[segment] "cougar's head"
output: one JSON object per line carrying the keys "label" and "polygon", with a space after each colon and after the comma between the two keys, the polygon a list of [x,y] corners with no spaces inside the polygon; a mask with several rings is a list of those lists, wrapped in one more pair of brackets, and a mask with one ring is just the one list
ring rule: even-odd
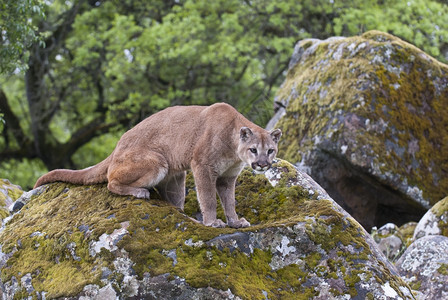
{"label": "cougar's head", "polygon": [[282,133],[280,129],[276,129],[270,132],[263,130],[252,131],[249,127],[242,127],[240,130],[240,139],[238,149],[238,154],[241,160],[250,166],[258,174],[264,173],[266,171],[270,168],[278,150],[278,142]]}

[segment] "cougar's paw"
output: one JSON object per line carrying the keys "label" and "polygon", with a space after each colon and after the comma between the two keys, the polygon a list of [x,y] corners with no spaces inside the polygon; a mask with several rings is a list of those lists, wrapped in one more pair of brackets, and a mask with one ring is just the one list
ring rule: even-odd
{"label": "cougar's paw", "polygon": [[229,220],[228,225],[233,228],[238,228],[249,227],[250,225],[250,224],[245,218],[241,218],[238,220]]}
{"label": "cougar's paw", "polygon": [[150,194],[149,190],[148,190],[144,188],[139,188],[134,191],[136,192],[133,192],[133,197],[134,195],[137,199],[138,198],[150,199]]}
{"label": "cougar's paw", "polygon": [[216,219],[215,221],[209,224],[203,223],[205,225],[211,227],[218,228],[222,228],[227,226],[228,225],[221,220],[220,219]]}

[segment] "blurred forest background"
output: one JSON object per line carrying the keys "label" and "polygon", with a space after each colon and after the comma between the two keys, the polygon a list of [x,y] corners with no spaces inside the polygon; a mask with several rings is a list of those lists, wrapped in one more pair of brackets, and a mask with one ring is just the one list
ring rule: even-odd
{"label": "blurred forest background", "polygon": [[375,29],[393,34],[415,45],[441,61],[448,62],[448,5],[446,0],[287,0],[219,0],[215,1],[195,0],[112,0],[108,1],[82,0],[0,0],[0,178],[6,178],[26,189],[30,188],[41,174],[53,168],[83,168],[97,163],[110,154],[122,133],[149,115],[171,105],[208,104],[224,101],[231,104],[253,121],[264,127],[273,113],[273,98],[284,78],[295,43],[304,38],[324,39],[336,35],[351,36]]}

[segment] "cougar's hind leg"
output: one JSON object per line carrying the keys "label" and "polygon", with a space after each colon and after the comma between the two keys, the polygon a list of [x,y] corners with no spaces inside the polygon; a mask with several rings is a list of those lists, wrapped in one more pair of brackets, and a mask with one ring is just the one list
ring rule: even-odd
{"label": "cougar's hind leg", "polygon": [[168,172],[168,166],[166,160],[161,154],[154,152],[143,153],[139,152],[129,152],[119,155],[115,155],[108,171],[108,189],[112,192],[121,195],[131,195],[136,197],[149,199],[150,195],[148,188],[154,187],[165,178]]}
{"label": "cougar's hind leg", "polygon": [[173,205],[183,210],[185,201],[185,182],[186,172],[184,171],[173,175],[169,175],[156,186],[162,198],[168,201]]}

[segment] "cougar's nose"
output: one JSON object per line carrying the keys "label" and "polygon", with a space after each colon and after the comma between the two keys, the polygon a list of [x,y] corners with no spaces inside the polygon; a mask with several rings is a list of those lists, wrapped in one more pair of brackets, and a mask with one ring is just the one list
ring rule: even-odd
{"label": "cougar's nose", "polygon": [[256,170],[262,169],[265,170],[269,169],[270,165],[268,162],[258,161],[260,162],[256,162],[252,163],[252,168]]}

